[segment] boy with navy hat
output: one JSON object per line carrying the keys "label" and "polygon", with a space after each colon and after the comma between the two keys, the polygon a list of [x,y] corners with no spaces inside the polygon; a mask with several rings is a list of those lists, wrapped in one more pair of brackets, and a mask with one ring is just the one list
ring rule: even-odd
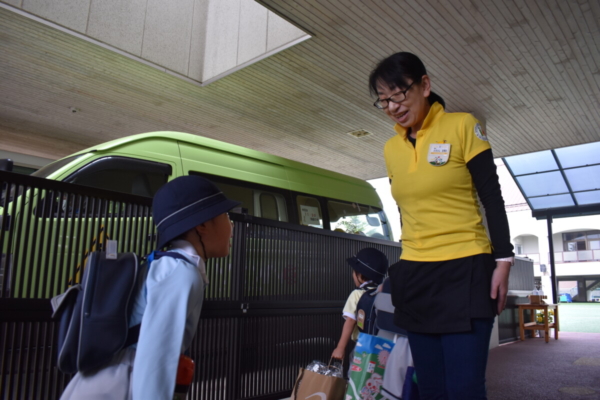
{"label": "boy with navy hat", "polygon": [[388,259],[382,252],[374,248],[366,248],[361,250],[354,256],[347,259],[348,264],[351,266],[353,279],[356,289],[351,292],[343,309],[343,317],[345,321],[340,339],[331,356],[332,358],[343,359],[345,350],[351,338],[355,343],[359,334],[357,323],[361,324],[361,316],[357,315],[357,307],[362,295],[369,291],[375,291],[383,281],[388,269]]}
{"label": "boy with navy hat", "polygon": [[130,326],[142,323],[137,344],[123,350],[110,365],[88,376],[78,373],[69,384],[61,399],[87,399],[116,398],[140,400],[153,399],[172,399],[175,391],[176,376],[180,355],[188,349],[196,332],[203,300],[205,286],[208,282],[205,271],[205,264],[210,258],[228,256],[233,228],[227,213],[241,203],[227,199],[213,183],[199,176],[185,176],[174,179],[159,189],[153,200],[153,217],[158,233],[158,249],[168,247],[168,251],[178,253],[177,257],[164,256],[150,262],[146,279],[140,286],[133,309]]}

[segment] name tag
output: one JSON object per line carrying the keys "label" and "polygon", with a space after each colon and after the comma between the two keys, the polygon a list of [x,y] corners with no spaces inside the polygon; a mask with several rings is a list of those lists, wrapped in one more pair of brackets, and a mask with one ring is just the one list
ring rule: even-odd
{"label": "name tag", "polygon": [[451,148],[451,144],[447,143],[432,143],[429,147],[428,157],[428,161],[431,165],[436,166],[440,166],[444,165],[448,162]]}
{"label": "name tag", "polygon": [[365,315],[365,314],[364,310],[360,309],[362,310],[358,310],[357,317],[357,324],[360,329],[364,329]]}

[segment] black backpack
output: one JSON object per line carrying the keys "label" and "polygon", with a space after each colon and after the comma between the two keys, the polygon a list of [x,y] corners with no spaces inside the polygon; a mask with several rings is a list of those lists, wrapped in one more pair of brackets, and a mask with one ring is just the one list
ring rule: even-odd
{"label": "black backpack", "polygon": [[376,312],[374,304],[377,293],[377,286],[367,286],[357,305],[356,318],[357,316],[357,325],[359,332],[366,333],[372,335],[376,335],[377,331],[375,323],[376,317]]}
{"label": "black backpack", "polygon": [[369,287],[361,297],[357,306],[357,324],[359,331],[372,335],[377,335],[380,330],[386,331],[405,336],[407,335],[407,331],[395,325],[394,320],[394,307],[391,300],[391,280],[386,276],[381,286],[381,291],[377,293],[377,287]]}
{"label": "black backpack", "polygon": [[97,251],[89,255],[83,275],[82,283],[74,285],[62,294],[50,299],[54,312],[52,317],[58,321],[58,355],[57,366],[64,373],[86,372],[99,368],[108,363],[118,351],[136,342],[139,335],[140,325],[129,328],[129,323],[137,288],[145,282],[147,270],[144,266],[163,256],[167,256],[186,260],[184,256],[175,252],[153,252],[146,258],[140,258],[134,253],[118,253],[116,259],[107,259],[105,251]]}

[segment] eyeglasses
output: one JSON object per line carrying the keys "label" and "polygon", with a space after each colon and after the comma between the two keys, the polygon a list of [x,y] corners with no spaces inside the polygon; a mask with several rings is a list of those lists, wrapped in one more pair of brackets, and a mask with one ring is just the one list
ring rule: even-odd
{"label": "eyeglasses", "polygon": [[414,80],[404,91],[400,91],[385,99],[378,99],[372,104],[377,108],[382,110],[388,107],[390,101],[394,103],[402,103],[406,98],[406,94],[411,88],[415,84]]}

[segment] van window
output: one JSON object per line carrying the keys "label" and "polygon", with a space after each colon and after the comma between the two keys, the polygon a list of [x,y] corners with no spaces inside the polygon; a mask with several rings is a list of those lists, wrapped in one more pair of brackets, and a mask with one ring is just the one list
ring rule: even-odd
{"label": "van window", "polygon": [[257,215],[261,217],[284,222],[288,222],[285,198],[280,194],[255,190],[255,197],[258,197],[258,201],[259,209]]}
{"label": "van window", "polygon": [[329,213],[331,230],[367,236],[375,238],[385,239],[389,239],[385,218],[381,210],[370,206],[361,205],[357,203],[347,203],[336,201],[328,200],[327,204]]}
{"label": "van window", "polygon": [[91,187],[147,197],[153,197],[157,190],[168,181],[168,176],[172,174],[172,169],[170,165],[166,164],[124,157],[113,157],[111,156],[94,160],[66,178],[65,181]]}
{"label": "van window", "polygon": [[[244,211],[250,215],[254,215],[254,201],[253,190],[249,188],[224,183],[216,182],[213,181],[219,188],[227,198],[241,202],[241,207]],[[233,210],[234,212],[237,210]]]}
{"label": "van window", "polygon": [[222,181],[224,178],[196,172],[197,171],[188,171],[192,175],[198,175],[203,176],[215,183],[227,198],[238,201],[242,203],[240,208],[236,208],[231,212],[244,212],[250,215],[284,222],[288,222],[288,216],[286,204],[286,198],[280,193],[270,191],[268,186],[255,184],[248,182],[227,178],[227,184]]}
{"label": "van window", "polygon": [[271,219],[277,220],[279,215],[276,198],[273,194],[265,193],[259,193],[260,205],[260,209],[261,217]]}
{"label": "van window", "polygon": [[309,226],[319,228],[323,228],[323,219],[320,204],[317,198],[299,195],[296,198],[298,206],[298,213],[301,225]]}
{"label": "van window", "polygon": [[55,161],[39,169],[31,174],[33,176],[44,178],[48,177],[50,175],[64,166],[68,164],[72,161],[82,156],[84,154],[78,154],[80,155],[75,155],[67,157],[61,160]]}

